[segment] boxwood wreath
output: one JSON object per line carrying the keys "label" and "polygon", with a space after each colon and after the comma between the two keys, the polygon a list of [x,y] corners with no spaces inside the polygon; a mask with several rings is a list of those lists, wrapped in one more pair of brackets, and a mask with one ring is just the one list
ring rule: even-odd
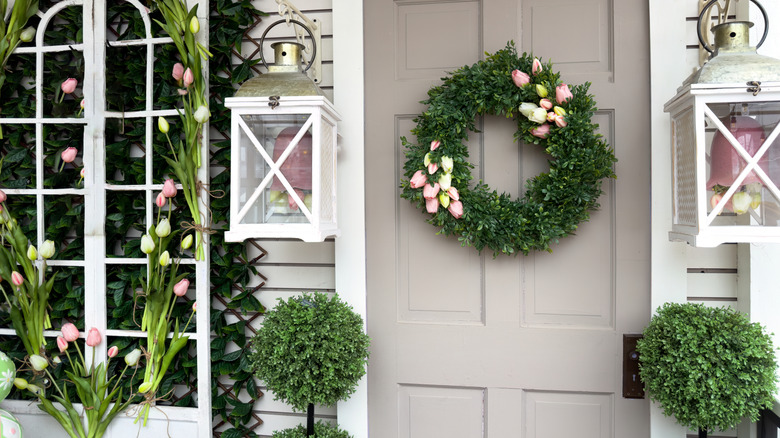
{"label": "boxwood wreath", "polygon": [[[429,89],[426,110],[415,119],[417,126],[412,131],[419,142],[415,144],[402,137],[406,152],[401,196],[431,214],[428,222],[440,229],[439,234],[456,236],[463,246],[472,246],[481,251],[485,246],[497,254],[526,254],[538,250],[551,251],[551,244],[576,231],[578,224],[589,219],[590,212],[599,206],[603,178],[615,178],[613,166],[616,161],[613,151],[596,131],[598,126],[590,121],[597,107],[592,95],[588,94],[590,83],[569,87],[561,81],[551,62],[544,63],[530,54],[518,54],[512,41],[505,48],[470,66],[465,66],[443,79],[443,84]],[[515,117],[518,127],[514,140],[542,146],[550,157],[550,170],[527,180],[525,196],[514,200],[506,193],[499,194],[481,181],[471,188],[473,164],[468,161],[467,139],[469,131],[476,132],[475,117],[488,114]]]}

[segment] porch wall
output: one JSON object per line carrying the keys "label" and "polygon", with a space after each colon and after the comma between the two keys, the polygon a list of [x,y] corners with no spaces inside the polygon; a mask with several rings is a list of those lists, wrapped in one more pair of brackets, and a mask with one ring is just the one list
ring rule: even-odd
{"label": "porch wall", "polygon": [[[698,68],[700,57],[696,32],[696,22],[698,15],[698,1],[692,0],[683,2],[664,0],[650,0],[651,44],[652,202],[651,260],[652,310],[667,302],[701,302],[708,305],[733,307],[749,314],[752,320],[767,326],[770,332],[780,333],[780,328],[775,322],[780,311],[780,301],[771,297],[778,294],[780,257],[779,245],[725,244],[715,248],[694,248],[680,242],[669,242],[668,237],[672,222],[671,181],[671,156],[669,115],[663,112],[663,104],[673,96],[686,77]],[[684,438],[687,432],[670,418],[664,416],[655,404],[651,409],[651,438]],[[750,20],[757,23],[751,36],[752,43],[759,41],[754,31],[763,31],[760,14],[752,7],[747,11],[748,2],[738,2],[736,14],[741,18],[750,15]],[[758,53],[780,58],[780,42],[771,36],[779,31],[770,27],[770,37]],[[762,2],[772,22],[780,19],[780,6],[769,2]],[[739,437],[755,437],[755,427],[746,422],[739,429]],[[737,431],[728,431],[717,436],[737,436]],[[678,63],[679,59],[685,59],[685,64]],[[780,340],[776,334],[775,346]]]}
{"label": "porch wall", "polygon": [[[325,292],[332,293],[336,291],[335,270],[335,244],[332,239],[319,243],[305,243],[301,241],[288,239],[256,239],[246,243],[248,258],[259,273],[248,286],[258,289],[254,294],[264,306],[270,310],[276,305],[279,299],[285,299],[303,292]],[[316,19],[322,30],[322,47],[316,48],[322,55],[322,80],[320,85],[330,100],[334,100],[333,27],[332,0],[293,0],[294,4],[311,19]],[[270,436],[274,431],[305,424],[306,414],[294,411],[283,402],[274,400],[274,394],[260,382],[263,395],[254,405],[253,413],[261,424],[253,430],[260,436]],[[253,4],[259,10],[268,14],[250,32],[241,47],[241,57],[259,59],[258,46],[259,39],[269,26],[280,19],[277,3],[273,0],[254,0]],[[266,60],[273,61],[274,55],[271,46],[273,42],[294,40],[294,33],[289,26],[281,24],[274,27],[266,37],[262,50]],[[251,336],[262,323],[263,316],[251,315],[228,315],[228,323],[236,322],[240,318],[247,320],[247,335]],[[331,422],[336,422],[336,406],[327,408],[317,407],[316,418]],[[221,390],[232,390],[230,379],[222,378],[220,383],[225,386]],[[218,133],[212,133],[212,140],[219,141],[224,138]],[[245,401],[250,399],[243,389],[238,397]],[[261,62],[256,69],[265,72]],[[236,55],[234,62],[239,64],[240,58]],[[220,426],[215,431],[223,430],[226,426]],[[232,350],[239,349],[233,344]]]}

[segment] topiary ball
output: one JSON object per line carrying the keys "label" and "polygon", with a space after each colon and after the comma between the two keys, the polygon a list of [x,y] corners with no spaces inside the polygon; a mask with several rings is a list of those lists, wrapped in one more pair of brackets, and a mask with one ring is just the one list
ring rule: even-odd
{"label": "topiary ball", "polygon": [[329,298],[326,294],[316,293],[291,298],[286,301],[281,300],[274,310],[266,315],[262,326],[252,340],[250,355],[251,369],[275,394],[275,398],[286,402],[299,411],[305,411],[309,403],[328,406],[347,398],[352,394],[357,383],[364,374],[368,354],[369,338],[363,331],[363,319],[336,296]]}
{"label": "topiary ball", "polygon": [[[311,437],[322,438],[353,438],[347,432],[329,424],[319,421],[315,423],[314,430],[315,434]],[[306,428],[303,424],[298,426],[273,433],[272,438],[308,438],[306,434]]]}
{"label": "topiary ball", "polygon": [[772,405],[776,388],[776,363],[772,340],[759,324],[750,322],[746,316],[729,308],[715,308],[693,303],[665,303],[651,320],[637,346],[640,364],[640,376],[652,400],[658,402],[666,415],[675,417],[677,422],[687,427],[710,431],[734,428],[745,416],[757,421],[760,410]]}

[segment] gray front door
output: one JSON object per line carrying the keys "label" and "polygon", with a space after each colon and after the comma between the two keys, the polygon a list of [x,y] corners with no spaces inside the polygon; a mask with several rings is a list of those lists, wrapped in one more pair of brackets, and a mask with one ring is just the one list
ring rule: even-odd
{"label": "gray front door", "polygon": [[[370,437],[446,438],[507,437],[548,438],[566,437],[595,438],[650,436],[647,401],[622,398],[622,334],[641,332],[649,316],[649,68],[647,4],[641,0],[499,0],[465,1],[373,0],[365,3],[366,67],[366,125],[368,328],[373,343],[368,375]],[[551,253],[496,258],[459,245],[456,239],[437,236],[424,215],[398,196],[403,158],[399,137],[408,134],[428,89],[450,71],[484,58],[484,53],[501,49],[512,39],[519,49],[553,61],[567,83],[590,82],[600,109],[594,119],[618,156],[617,181],[606,183],[600,210],[572,236],[561,241]],[[514,122],[490,115],[479,122],[482,132],[470,135],[474,174],[495,189],[521,196],[524,180],[546,169],[546,155],[536,147],[513,143]]]}

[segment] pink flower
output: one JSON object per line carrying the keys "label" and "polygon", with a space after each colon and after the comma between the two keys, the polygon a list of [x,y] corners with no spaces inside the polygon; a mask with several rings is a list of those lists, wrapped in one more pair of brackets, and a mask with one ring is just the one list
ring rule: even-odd
{"label": "pink flower", "polygon": [[161,191],[156,198],[155,203],[156,204],[158,208],[162,208],[166,205],[167,199]]}
{"label": "pink flower", "polygon": [[440,186],[438,183],[434,183],[434,185],[426,184],[424,188],[423,189],[423,197],[426,199],[430,199],[435,198],[438,194],[440,190]]}
{"label": "pink flower", "polygon": [[78,153],[78,149],[74,147],[68,147],[61,153],[61,157],[62,161],[66,163],[70,163],[74,161]]}
{"label": "pink flower", "polygon": [[63,337],[65,341],[71,342],[75,342],[79,337],[79,332],[75,325],[71,323],[67,323],[62,326],[61,331]]}
{"label": "pink flower", "polygon": [[555,122],[557,126],[562,128],[567,126],[567,122],[565,120],[563,116],[556,116],[555,121]]}
{"label": "pink flower", "polygon": [[78,82],[75,78],[69,78],[62,82],[61,86],[61,90],[66,94],[70,94],[74,92],[77,86]]}
{"label": "pink flower", "polygon": [[418,170],[413,176],[410,181],[410,187],[415,189],[421,187],[427,183],[427,177],[423,172],[422,170]]}
{"label": "pink flower", "polygon": [[173,67],[172,72],[172,76],[177,82],[181,80],[183,76],[184,70],[184,65],[180,63],[176,63]]}
{"label": "pink flower", "polygon": [[13,271],[11,277],[12,283],[16,286],[20,286],[24,283],[24,279],[22,275],[17,271]]}
{"label": "pink flower", "polygon": [[457,190],[454,186],[451,186],[447,191],[448,196],[454,201],[458,201],[459,199],[459,194]]}
{"label": "pink flower", "polygon": [[426,199],[426,209],[428,213],[432,213],[432,214],[437,212],[439,206],[439,202],[438,197],[435,197],[431,199]]}
{"label": "pink flower", "polygon": [[82,99],[80,103],[80,108],[83,110],[85,107],[85,99]]}
{"label": "pink flower", "polygon": [[428,164],[428,173],[431,174],[435,173],[438,169],[438,164],[436,163],[430,162],[432,163]]}
{"label": "pink flower", "polygon": [[177,189],[175,183],[172,179],[171,180],[170,178],[165,181],[163,186],[162,193],[165,197],[170,198],[175,197],[177,193]]}
{"label": "pink flower", "polygon": [[514,83],[517,87],[521,87],[529,83],[530,83],[530,77],[528,74],[516,69],[512,71],[512,79]]}
{"label": "pink flower", "polygon": [[556,87],[556,100],[559,105],[571,99],[573,96],[567,84],[564,83]]}
{"label": "pink flower", "polygon": [[7,196],[5,192],[1,190],[0,191],[0,202],[5,202],[7,198]]}
{"label": "pink flower", "polygon": [[440,141],[438,140],[433,140],[430,145],[430,151],[433,151],[437,149],[440,145]]}
{"label": "pink flower", "polygon": [[550,129],[550,125],[546,123],[543,124],[531,130],[531,135],[535,136],[539,138],[546,138],[546,137],[549,133]]}
{"label": "pink flower", "polygon": [[118,353],[118,347],[116,346],[112,346],[112,347],[108,349],[107,354],[109,358],[111,358],[115,357]]}
{"label": "pink flower", "polygon": [[186,96],[188,94],[188,90],[184,89],[177,89],[177,93],[181,96]]}
{"label": "pink flower", "polygon": [[188,279],[185,278],[181,280],[173,287],[173,292],[176,296],[181,297],[185,295],[189,287],[190,283]]}
{"label": "pink flower", "polygon": [[189,87],[194,81],[194,75],[191,69],[188,67],[184,72],[182,78],[184,87]]}
{"label": "pink flower", "polygon": [[94,347],[98,345],[102,340],[101,335],[97,328],[94,327],[89,330],[86,340],[86,345],[90,347]]}
{"label": "pink flower", "polygon": [[547,113],[547,121],[550,122],[554,122],[556,118],[558,115],[551,111]]}
{"label": "pink flower", "polygon": [[547,111],[549,111],[553,108],[553,104],[549,99],[545,98],[544,98],[540,100],[539,106]]}
{"label": "pink flower", "polygon": [[192,308],[193,312],[197,312],[197,302],[194,302],[192,306]]}
{"label": "pink flower", "polygon": [[80,177],[83,179],[85,176],[85,168],[82,168],[80,172]]}
{"label": "pink flower", "polygon": [[538,58],[534,58],[532,66],[532,75],[536,75],[542,71],[543,67],[541,63]]}
{"label": "pink flower", "polygon": [[448,208],[448,211],[457,219],[459,219],[463,214],[463,206],[462,202],[455,200],[453,200],[450,204]]}
{"label": "pink flower", "polygon": [[65,340],[62,336],[58,336],[56,339],[57,345],[60,352],[61,353],[65,352],[66,349],[67,351],[68,345],[68,341]]}

